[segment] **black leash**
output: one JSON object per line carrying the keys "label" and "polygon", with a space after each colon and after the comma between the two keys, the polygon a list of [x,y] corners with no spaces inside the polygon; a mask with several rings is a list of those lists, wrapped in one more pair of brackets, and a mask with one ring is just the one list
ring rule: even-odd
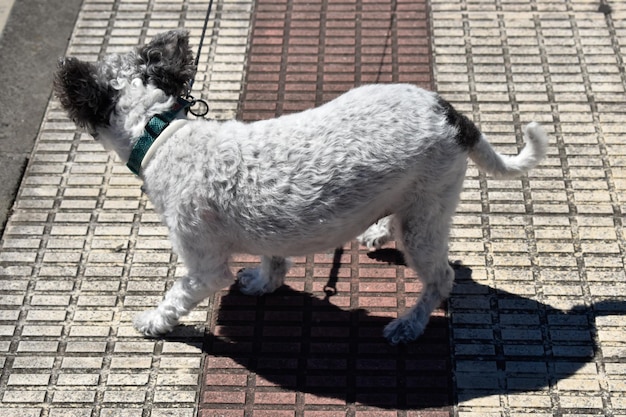
{"label": "black leash", "polygon": [[338,281],[338,276],[339,270],[341,266],[341,258],[344,252],[343,247],[335,249],[333,258],[333,262],[328,281],[324,287],[325,297],[325,302],[332,296],[337,295],[337,290],[336,285]]}
{"label": "black leash", "polygon": [[[188,92],[185,98],[191,101],[191,105],[189,112],[195,116],[200,117],[204,117],[209,111],[209,105],[204,99],[195,99],[191,94],[192,88],[195,80],[195,76],[189,80]],[[213,0],[210,0],[205,18],[202,32],[194,64],[197,69],[198,66],[202,48],[207,29],[210,16],[213,4]]]}

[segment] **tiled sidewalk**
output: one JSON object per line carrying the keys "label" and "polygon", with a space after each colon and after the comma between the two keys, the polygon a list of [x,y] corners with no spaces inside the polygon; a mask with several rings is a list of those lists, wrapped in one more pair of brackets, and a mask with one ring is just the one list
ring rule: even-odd
{"label": "tiled sidewalk", "polygon": [[[197,329],[178,329],[171,341],[143,339],[131,328],[131,320],[135,313],[159,302],[165,289],[180,273],[180,267],[171,253],[166,231],[140,191],[140,182],[87,135],[78,134],[53,99],[50,105],[2,242],[0,282],[2,373],[0,379],[0,416],[82,417],[189,416],[196,415],[203,361],[202,346],[204,329],[209,315],[206,302],[185,320],[188,325],[197,325]],[[91,61],[106,53],[124,51],[158,32],[181,26],[190,30],[192,44],[198,45],[207,6],[206,1],[138,1],[86,0],[79,16],[68,53]],[[212,117],[229,119],[235,116],[241,90],[252,3],[244,1],[215,2],[212,26],[208,32],[197,81],[194,86],[196,95],[211,95]]]}
{"label": "tiled sidewalk", "polygon": [[[79,135],[52,99],[0,248],[0,417],[296,416],[415,417],[626,416],[626,244],[623,225],[626,203],[625,86],[626,5],[618,1],[575,0],[431,0],[429,6],[409,0],[281,0],[216,0],[194,93],[209,98],[214,118],[252,120],[295,111],[329,100],[354,85],[371,82],[405,81],[435,88],[478,123],[498,149],[512,154],[520,148],[522,124],[537,119],[550,131],[552,142],[547,160],[525,179],[498,182],[470,167],[451,238],[451,260],[457,261],[457,286],[445,312],[439,311],[422,339],[408,346],[390,349],[379,336],[387,319],[414,301],[420,287],[411,271],[403,267],[392,248],[370,255],[351,242],[340,252],[297,258],[286,288],[259,300],[226,291],[196,309],[174,333],[164,340],[143,339],[129,325],[134,313],[156,304],[182,270],[170,249],[165,230],[140,189],[140,182],[86,135]],[[177,27],[191,29],[193,45],[198,45],[207,0],[85,0],[68,52],[90,61],[107,52],[124,51],[162,30]],[[233,265],[236,269],[255,260],[243,256]],[[327,298],[329,277],[338,292]]]}
{"label": "tiled sidewalk", "polygon": [[606,16],[598,12],[598,1],[510,1],[450,2],[436,0],[432,2],[436,88],[475,120],[498,148],[514,153],[520,146],[520,127],[531,120],[541,121],[551,133],[553,143],[546,161],[522,181],[494,181],[475,171],[468,175],[451,246],[453,259],[459,259],[472,270],[472,280],[459,280],[450,307],[453,358],[459,416],[581,415],[626,416],[626,339],[623,211],[626,207],[626,148],[624,144],[624,92],[625,82],[622,46],[626,44],[624,3],[612,2],[613,14]]}
{"label": "tiled sidewalk", "polygon": [[[390,348],[381,337],[382,328],[389,318],[415,301],[419,287],[412,272],[403,267],[369,258],[365,249],[351,242],[340,253],[316,254],[298,259],[288,278],[289,288],[259,299],[251,299],[235,292],[222,294],[210,336],[206,340],[205,386],[201,398],[201,416],[230,415],[281,416],[396,415],[396,408],[415,417],[413,410],[429,409],[432,417],[449,415],[451,375],[447,323],[440,311],[420,344],[399,348]],[[256,2],[240,119],[257,120],[306,109],[327,101],[357,85],[375,82],[409,82],[432,88],[426,3],[411,1],[345,2],[260,0]],[[337,282],[336,294],[326,294],[328,279]],[[259,261],[255,258],[241,257],[236,267]]]}

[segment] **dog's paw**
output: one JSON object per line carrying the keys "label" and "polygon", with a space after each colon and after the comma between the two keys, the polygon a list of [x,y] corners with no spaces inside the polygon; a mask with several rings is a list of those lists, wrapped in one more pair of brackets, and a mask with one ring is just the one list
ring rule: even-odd
{"label": "dog's paw", "polygon": [[360,244],[366,247],[371,251],[378,250],[389,240],[384,238],[378,237],[370,237],[362,235],[357,238],[357,240]]}
{"label": "dog's paw", "polygon": [[425,328],[425,325],[410,319],[407,317],[400,317],[389,323],[384,329],[383,334],[390,344],[394,345],[411,342],[417,339],[423,332]]}
{"label": "dog's paw", "polygon": [[165,334],[171,331],[176,324],[168,320],[157,310],[155,309],[142,312],[135,317],[133,324],[135,329],[146,336],[151,337],[157,337]]}
{"label": "dog's paw", "polygon": [[247,295],[254,296],[259,296],[273,291],[268,286],[269,283],[262,279],[259,268],[245,268],[237,272],[237,283],[241,292]]}
{"label": "dog's paw", "polygon": [[362,234],[357,237],[357,241],[362,245],[367,247],[370,250],[377,250],[381,248],[384,244],[391,240],[391,238],[387,222],[380,221],[370,226],[363,234]]}

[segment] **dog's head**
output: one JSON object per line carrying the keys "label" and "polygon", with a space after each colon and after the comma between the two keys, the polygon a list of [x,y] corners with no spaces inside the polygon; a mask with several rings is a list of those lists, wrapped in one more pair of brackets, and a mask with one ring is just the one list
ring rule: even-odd
{"label": "dog's head", "polygon": [[148,119],[155,114],[167,110],[177,98],[185,93],[196,70],[187,32],[176,30],[157,35],[152,41],[125,55],[111,55],[96,63],[87,62],[74,58],[67,58],[60,60],[54,80],[54,92],[71,119],[80,127],[84,128],[97,139],[101,139],[105,147],[116,151],[125,160],[132,149],[132,139],[140,134]]}

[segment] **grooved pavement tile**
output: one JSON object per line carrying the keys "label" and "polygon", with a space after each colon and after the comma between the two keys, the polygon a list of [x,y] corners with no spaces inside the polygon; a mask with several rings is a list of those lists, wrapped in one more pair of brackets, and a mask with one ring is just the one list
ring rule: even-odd
{"label": "grooved pavement tile", "polygon": [[[206,302],[184,320],[186,326],[176,330],[168,340],[144,339],[132,329],[131,318],[139,311],[155,305],[176,277],[183,273],[171,249],[166,230],[141,191],[141,183],[89,136],[76,131],[54,98],[50,102],[16,201],[15,208],[0,245],[0,416],[66,417],[71,416],[109,417],[160,416],[191,417],[196,415],[203,359],[202,350],[203,333],[209,310]],[[199,43],[208,2],[193,0],[84,0],[67,53],[92,62],[108,52],[126,52],[164,30],[180,27],[190,30],[192,47]],[[211,117],[225,119],[234,118],[239,100],[251,10],[249,0],[215,1],[193,92],[198,97],[211,96]]]}
{"label": "grooved pavement tile", "polygon": [[[623,191],[623,105],[626,82],[623,69],[624,19],[626,10],[622,2],[562,1],[449,1],[432,0],[435,87],[476,122],[499,150],[514,153],[522,146],[521,131],[523,124],[533,120],[541,122],[551,134],[551,144],[546,160],[529,175],[518,180],[495,180],[470,168],[451,239],[451,257],[462,260],[471,273],[459,280],[449,304],[455,381],[455,416],[551,416],[626,415],[624,398],[625,324],[624,270]],[[598,10],[599,3],[611,6],[613,12],[605,15]]]}
{"label": "grooved pavement tile", "polygon": [[[240,295],[236,290],[221,292],[210,332],[205,340],[207,356],[200,408],[200,416],[226,415],[283,416],[383,416],[410,415],[449,416],[450,377],[447,323],[444,312],[440,309],[420,342],[407,347],[391,348],[382,337],[382,329],[389,320],[415,301],[419,292],[419,284],[411,271],[399,265],[397,254],[391,247],[377,254],[383,259],[374,259],[354,242],[346,245],[340,252],[311,255],[297,259],[287,279],[288,286],[271,295],[256,299]],[[280,1],[259,0],[255,4],[250,47],[240,118],[244,120],[258,120],[307,109],[328,101],[357,85],[376,82],[409,82],[431,88],[430,52],[426,3],[422,2],[397,1]],[[236,259],[235,269],[257,262],[256,258],[244,256]],[[335,294],[326,285],[329,281],[337,287]]]}
{"label": "grooved pavement tile", "polygon": [[[512,153],[521,148],[521,125],[534,118],[550,130],[552,146],[545,161],[527,177],[517,180],[494,180],[470,167],[451,236],[451,259],[458,259],[456,288],[448,304],[449,321],[440,309],[421,341],[402,348],[390,348],[379,338],[382,325],[416,298],[420,288],[391,247],[372,258],[352,242],[340,252],[297,258],[286,288],[271,296],[255,299],[226,291],[218,296],[219,310],[204,302],[168,339],[150,340],[138,336],[129,325],[134,313],[158,302],[164,291],[183,271],[170,251],[165,230],[139,189],[139,181],[90,139],[78,133],[51,99],[15,207],[0,244],[0,412],[3,417],[130,416],[186,416],[200,415],[408,416],[626,416],[625,284],[623,215],[626,195],[624,133],[626,5],[614,0],[430,0],[432,38],[418,2],[260,2],[217,0],[194,93],[210,99],[213,117],[252,120],[295,111],[327,101],[357,83],[403,81],[434,87],[476,122],[500,151]],[[85,0],[73,33],[69,53],[92,61],[105,52],[124,51],[164,29],[181,26],[192,30],[192,43],[197,45],[207,2],[198,0]],[[336,294],[325,292],[328,279],[336,281]],[[240,256],[235,269],[256,260]],[[434,80],[427,64],[432,46]],[[250,18],[256,18],[250,39]]]}

